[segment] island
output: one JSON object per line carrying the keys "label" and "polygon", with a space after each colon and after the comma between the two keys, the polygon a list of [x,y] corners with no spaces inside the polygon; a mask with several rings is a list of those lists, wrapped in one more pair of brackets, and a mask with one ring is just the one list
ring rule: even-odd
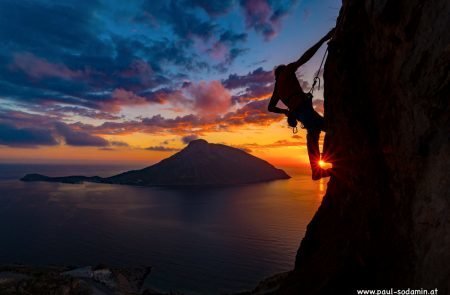
{"label": "island", "polygon": [[77,176],[51,177],[39,174],[27,174],[20,180],[29,182],[36,181],[67,183],[78,183],[87,182],[147,186],[219,186],[238,185],[270,181],[291,178],[286,172],[273,166],[269,163],[240,149],[221,144],[214,144],[202,139],[198,139],[190,142],[185,148],[171,156],[153,165],[140,170],[133,170],[109,177],[89,176]]}

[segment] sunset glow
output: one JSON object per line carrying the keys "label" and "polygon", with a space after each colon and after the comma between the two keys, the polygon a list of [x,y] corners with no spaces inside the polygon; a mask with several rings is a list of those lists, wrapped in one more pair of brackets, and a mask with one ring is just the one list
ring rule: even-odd
{"label": "sunset glow", "polygon": [[[199,138],[240,148],[275,164],[295,166],[308,164],[304,129],[294,136],[287,126],[284,116],[267,112],[267,104],[273,90],[274,79],[272,71],[277,64],[292,62],[333,26],[341,1],[290,1],[274,2],[262,1],[227,1],[221,2],[187,1],[191,6],[183,6],[175,0],[169,8],[166,2],[139,1],[135,2],[111,1],[100,4],[95,1],[77,3],[70,1],[55,2],[41,1],[8,1],[0,3],[0,11],[9,19],[9,31],[0,31],[3,40],[9,40],[8,45],[0,45],[0,55],[3,61],[0,67],[0,162],[53,163],[141,163],[145,165],[156,162],[180,150],[191,140]],[[308,90],[324,49],[323,47],[310,63],[301,68],[298,74],[301,84]],[[316,91],[314,105],[319,112],[323,111],[323,91]]]}

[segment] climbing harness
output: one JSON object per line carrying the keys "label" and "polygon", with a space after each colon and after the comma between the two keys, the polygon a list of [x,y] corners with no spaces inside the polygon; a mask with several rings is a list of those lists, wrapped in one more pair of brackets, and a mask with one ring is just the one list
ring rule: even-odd
{"label": "climbing harness", "polygon": [[293,134],[296,134],[298,131],[297,124],[297,120],[294,114],[293,113],[289,113],[287,117],[287,121],[290,128],[291,126]]}
{"label": "climbing harness", "polygon": [[[318,85],[317,89],[320,90],[321,80],[319,76],[326,57],[328,52],[328,47],[325,51],[318,70],[316,73],[315,77],[313,78],[313,82],[312,86],[310,90],[307,94],[308,98],[312,100],[313,96],[313,93],[317,83]],[[293,134],[294,134],[298,133],[298,129],[295,123],[295,126],[289,122],[289,125],[292,129]],[[304,129],[305,129],[305,127],[302,122],[301,124],[301,128]]]}
{"label": "climbing harness", "polygon": [[292,131],[294,135],[298,133],[298,128],[296,127],[292,127]]}
{"label": "climbing harness", "polygon": [[[313,97],[313,93],[317,84],[319,84],[318,85],[317,89],[320,90],[321,82],[321,80],[319,76],[321,71],[324,64],[324,62],[328,53],[328,47],[327,47],[322,58],[319,68],[315,75],[313,79],[313,83],[311,87],[309,92],[306,94],[311,101]],[[293,135],[294,134],[298,133],[297,124],[293,125],[291,125],[288,119],[289,126],[292,128]],[[337,28],[342,21],[342,19],[339,19],[337,24],[336,26]],[[305,130],[305,127],[302,122],[301,124],[301,128]],[[332,41],[336,33],[335,31],[333,35],[330,39]]]}

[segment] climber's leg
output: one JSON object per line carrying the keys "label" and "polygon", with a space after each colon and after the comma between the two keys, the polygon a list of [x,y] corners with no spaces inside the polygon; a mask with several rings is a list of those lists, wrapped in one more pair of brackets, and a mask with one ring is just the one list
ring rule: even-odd
{"label": "climber's leg", "polygon": [[320,129],[307,129],[307,147],[310,164],[312,172],[312,179],[317,180],[321,178],[330,176],[329,170],[325,170],[321,168],[319,164],[320,158],[319,140],[320,134]]}
{"label": "climber's leg", "polygon": [[[320,130],[319,133],[320,135],[320,131],[324,131],[325,133],[325,126],[324,117],[323,117],[318,113],[314,110],[313,111],[312,117],[314,118],[313,120],[313,124],[314,128]],[[321,155],[320,159],[326,162],[327,162],[327,157],[325,153],[325,149],[324,147],[322,148],[323,152]],[[325,144],[324,145],[325,147]]]}
{"label": "climber's leg", "polygon": [[315,172],[320,168],[319,164],[320,156],[319,144],[320,130],[312,129],[308,129],[307,132],[307,148],[309,159],[309,160],[313,175],[314,177]]}
{"label": "climber's leg", "polygon": [[310,104],[297,113],[297,120],[299,120],[307,130],[307,146],[309,159],[312,171],[312,176],[313,180],[317,180],[324,177],[328,177],[330,174],[330,170],[325,170],[320,167],[319,162],[321,158],[320,153],[319,143],[320,133],[324,128],[324,118],[313,109],[312,104]]}

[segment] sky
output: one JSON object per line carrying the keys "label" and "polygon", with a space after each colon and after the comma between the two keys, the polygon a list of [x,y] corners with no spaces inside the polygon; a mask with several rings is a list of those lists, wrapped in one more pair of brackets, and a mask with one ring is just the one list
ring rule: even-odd
{"label": "sky", "polygon": [[[267,104],[273,90],[273,70],[276,65],[293,62],[333,27],[341,4],[339,0],[221,0],[139,0],[133,1],[111,0],[1,0],[0,6],[0,163],[71,163],[152,164],[180,150],[191,140],[202,138],[213,143],[221,143],[243,149],[276,165],[301,165],[307,163],[306,135],[303,129],[294,135],[282,115],[267,112]],[[324,45],[313,59],[296,73],[301,83],[308,91],[325,49]],[[323,108],[323,91],[316,91],[314,105],[320,113]]]}

